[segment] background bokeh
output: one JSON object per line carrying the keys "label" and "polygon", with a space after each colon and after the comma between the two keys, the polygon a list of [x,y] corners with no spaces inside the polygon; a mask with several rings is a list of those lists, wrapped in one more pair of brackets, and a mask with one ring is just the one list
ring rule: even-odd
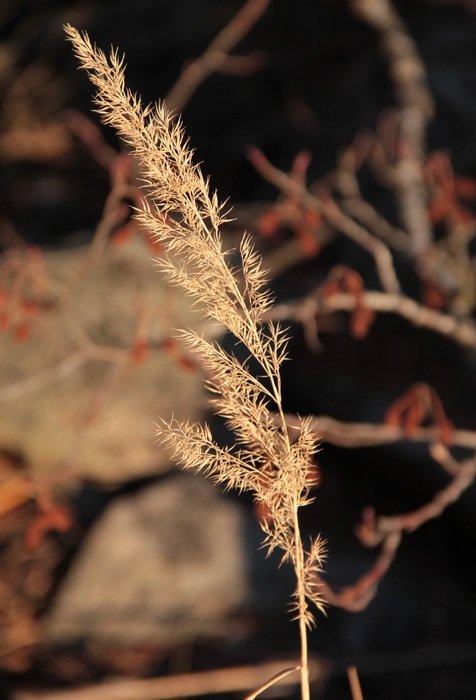
{"label": "background bokeh", "polygon": [[[175,410],[194,417],[207,411],[198,376],[166,335],[176,323],[197,323],[180,297],[168,293],[151,263],[147,242],[134,239],[112,248],[104,266],[83,274],[80,264],[104,211],[120,145],[91,112],[91,90],[62,35],[64,21],[86,29],[100,47],[117,46],[127,54],[128,84],[148,101],[166,96],[186,63],[200,54],[243,3],[229,0],[111,0],[86,2],[3,0],[0,6],[0,244],[7,257],[13,249],[35,251],[74,298],[74,313],[95,342],[134,348],[134,362],[118,378],[99,361],[83,374],[68,374],[25,395],[0,390],[0,447],[7,477],[14,471],[56,503],[49,521],[36,548],[24,549],[25,532],[38,539],[38,497],[1,509],[0,592],[5,643],[1,653],[0,695],[14,699],[22,689],[66,688],[119,675],[152,675],[245,663],[295,654],[297,639],[285,609],[291,574],[257,552],[260,535],[253,504],[229,494],[223,497],[193,477],[178,475],[153,443],[152,422],[157,415]],[[293,238],[286,225],[272,241],[260,239],[259,219],[279,195],[251,166],[247,149],[257,145],[276,166],[288,172],[296,155],[306,149],[312,156],[306,178],[312,183],[334,167],[338,152],[364,130],[375,131],[384,112],[395,105],[394,87],[375,32],[354,16],[349,3],[338,0],[273,0],[266,12],[233,52],[249,59],[243,74],[215,73],[202,82],[183,110],[183,121],[198,158],[221,197],[236,206],[237,220],[226,233],[233,245],[240,228],[248,227],[270,260]],[[470,698],[476,685],[476,625],[474,557],[476,523],[474,487],[437,519],[406,538],[373,603],[357,614],[331,607],[312,635],[312,652],[330,663],[329,678],[320,695],[327,700],[348,696],[345,666],[357,663],[367,700],[399,697]],[[390,316],[379,318],[363,341],[352,337],[343,319],[323,324],[320,352],[311,351],[298,324],[293,325],[289,361],[284,370],[285,408],[291,412],[329,415],[344,421],[381,422],[388,406],[414,382],[426,382],[436,390],[453,424],[471,431],[476,425],[476,352]],[[353,530],[369,504],[379,513],[399,513],[418,507],[447,483],[423,446],[405,442],[391,447],[348,450],[325,444],[318,458],[321,480],[315,503],[303,516],[304,530],[323,533],[329,542],[328,580],[337,587],[351,583],[369,567],[375,553],[361,547]],[[427,134],[427,150],[447,152],[456,174],[476,178],[476,12],[470,1],[402,0],[394,3],[418,47],[437,108]],[[62,359],[70,314],[51,314],[27,337],[2,327],[2,386],[10,387]],[[271,282],[278,301],[301,296],[320,283],[336,265],[356,266],[368,286],[377,286],[372,262],[353,244],[340,238],[291,264],[284,254]],[[399,217],[389,192],[364,171],[360,185],[366,198],[393,222]],[[156,306],[151,346],[142,356],[137,318]],[[399,277],[408,296],[419,296],[418,279],[397,259]],[[217,435],[230,440],[222,425],[211,417]]]}

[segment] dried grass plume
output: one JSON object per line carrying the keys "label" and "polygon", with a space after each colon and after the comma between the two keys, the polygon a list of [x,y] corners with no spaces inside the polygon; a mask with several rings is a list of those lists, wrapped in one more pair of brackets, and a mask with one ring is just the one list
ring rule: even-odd
{"label": "dried grass plume", "polygon": [[[77,57],[97,90],[94,100],[102,121],[114,127],[139,162],[144,193],[144,206],[136,214],[140,222],[160,240],[166,253],[158,262],[170,282],[183,288],[208,318],[219,322],[235,337],[241,355],[245,352],[248,359],[243,362],[238,357],[191,331],[181,331],[180,337],[189,348],[198,353],[209,377],[207,384],[212,393],[214,410],[225,419],[237,438],[234,448],[222,448],[213,439],[208,426],[161,419],[156,433],[182,467],[200,472],[227,488],[249,491],[269,514],[262,522],[268,552],[279,548],[285,561],[290,560],[296,573],[296,587],[293,606],[300,627],[302,698],[309,698],[306,627],[314,621],[311,604],[322,610],[323,603],[314,574],[322,568],[323,542],[319,537],[304,547],[299,527],[298,510],[310,502],[313,457],[317,448],[312,426],[305,420],[295,443],[289,439],[282,407],[280,368],[286,354],[287,336],[279,324],[261,323],[260,318],[272,304],[260,258],[248,235],[244,234],[240,247],[241,270],[234,269],[223,250],[220,229],[228,214],[193,159],[180,119],[170,113],[164,103],[143,106],[139,97],[125,86],[124,59],[113,49],[108,57],[91,43],[88,36],[67,25],[64,29]],[[276,425],[270,413],[271,408],[280,414],[280,424]]]}

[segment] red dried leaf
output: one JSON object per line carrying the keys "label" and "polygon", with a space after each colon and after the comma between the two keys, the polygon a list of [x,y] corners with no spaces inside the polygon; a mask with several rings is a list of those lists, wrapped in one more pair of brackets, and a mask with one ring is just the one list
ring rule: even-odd
{"label": "red dried leaf", "polygon": [[476,180],[466,177],[459,176],[455,180],[455,190],[458,196],[466,200],[471,200],[476,199]]}
{"label": "red dried leaf", "polygon": [[260,216],[256,224],[258,232],[264,237],[271,237],[279,231],[280,227],[280,218],[278,214],[274,208],[269,210]]}
{"label": "red dried leaf", "polygon": [[13,335],[15,342],[19,343],[23,343],[27,341],[31,334],[31,328],[27,323],[23,322],[17,325],[13,331]]}
{"label": "red dried leaf", "polygon": [[358,340],[364,339],[367,335],[374,321],[376,316],[374,311],[362,305],[357,305],[351,319],[351,333],[354,338]]}
{"label": "red dried leaf", "polygon": [[344,266],[337,266],[331,270],[322,288],[322,292],[325,298],[330,298],[333,294],[340,293],[349,293],[354,295],[361,293],[364,287],[361,276],[351,268]]}
{"label": "red dried leaf", "polygon": [[116,230],[111,238],[112,244],[119,247],[132,237],[137,230],[137,225],[135,221],[131,220],[124,225],[120,227]]}
{"label": "red dried leaf", "polygon": [[299,244],[302,250],[307,257],[311,257],[317,254],[319,250],[319,245],[317,240],[314,234],[310,232],[307,227],[299,227],[295,229],[295,231]]}
{"label": "red dried leaf", "polygon": [[344,266],[338,266],[332,270],[322,289],[325,298],[328,299],[333,295],[339,293],[344,293],[352,295],[355,299],[355,306],[351,317],[350,328],[352,336],[358,340],[365,338],[376,317],[375,313],[365,305],[364,291],[364,284],[361,276],[354,269]]}
{"label": "red dried leaf", "polygon": [[170,352],[174,352],[177,348],[177,342],[174,338],[170,337],[166,337],[162,342],[162,347],[165,351]]}
{"label": "red dried leaf", "polygon": [[428,215],[432,223],[436,224],[440,223],[446,219],[451,211],[451,203],[447,197],[436,196],[431,202],[428,208]]}
{"label": "red dried leaf", "polygon": [[453,437],[454,427],[446,416],[442,403],[438,395],[428,384],[418,383],[411,387],[391,405],[386,414],[384,422],[388,425],[400,426],[408,437],[413,437],[419,428],[423,426],[424,422],[429,421],[437,428],[439,440],[444,444],[449,445]]}
{"label": "red dried leaf", "polygon": [[179,355],[177,358],[177,362],[179,366],[183,369],[187,371],[196,371],[197,369],[197,364],[190,358],[184,355]]}
{"label": "red dried leaf", "polygon": [[154,238],[150,233],[146,232],[142,235],[149,249],[152,253],[157,254],[162,253],[163,247],[159,240]]}
{"label": "red dried leaf", "polygon": [[433,223],[440,223],[446,220],[451,220],[464,225],[474,220],[474,216],[470,209],[460,203],[458,197],[463,199],[470,200],[476,197],[476,182],[469,178],[455,177],[450,159],[445,153],[437,151],[428,158],[424,168],[426,177],[432,191],[432,198],[428,210],[429,216]]}
{"label": "red dried leaf", "polygon": [[258,522],[269,522],[271,519],[271,513],[268,507],[264,503],[255,501],[253,508],[255,517]]}
{"label": "red dried leaf", "polygon": [[403,424],[405,435],[412,438],[417,432],[423,421],[427,413],[426,408],[420,398],[416,396],[415,402],[408,407],[405,413]]}
{"label": "red dried leaf", "polygon": [[48,509],[37,515],[32,521],[26,531],[24,537],[24,544],[26,549],[30,551],[36,550],[42,543],[46,535],[51,531],[63,532],[67,531],[71,526],[73,521],[69,512],[65,509],[56,505],[51,505]]}
{"label": "red dried leaf", "polygon": [[453,441],[454,437],[454,425],[448,420],[444,421],[446,422],[438,424],[440,440],[443,445],[451,445]]}
{"label": "red dried leaf", "polygon": [[25,316],[30,317],[35,317],[39,315],[41,311],[43,311],[45,307],[40,306],[37,302],[27,299],[22,299],[20,303],[21,308]]}
{"label": "red dried leaf", "polygon": [[319,471],[317,465],[311,462],[307,469],[306,478],[306,482],[309,487],[312,488],[318,485],[320,480],[319,475]]}
{"label": "red dried leaf", "polygon": [[433,309],[441,309],[445,308],[448,301],[447,294],[432,281],[427,279],[422,279],[422,298],[423,304]]}
{"label": "red dried leaf", "polygon": [[138,365],[143,363],[147,357],[150,349],[147,341],[143,340],[137,340],[134,344],[130,352],[130,360],[132,364]]}
{"label": "red dried leaf", "polygon": [[4,311],[0,313],[0,330],[7,330],[9,327],[10,323],[10,319],[8,313]]}

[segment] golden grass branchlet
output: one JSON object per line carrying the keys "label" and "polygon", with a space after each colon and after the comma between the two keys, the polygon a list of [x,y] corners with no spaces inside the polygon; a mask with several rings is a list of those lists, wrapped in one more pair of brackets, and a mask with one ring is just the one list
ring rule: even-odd
{"label": "golden grass branchlet", "polygon": [[[269,552],[279,548],[284,560],[292,563],[297,577],[293,606],[300,630],[301,652],[301,684],[303,700],[309,699],[309,683],[306,627],[313,623],[312,604],[322,610],[323,603],[314,574],[320,570],[324,551],[322,540],[318,537],[305,547],[300,534],[298,510],[310,502],[312,463],[317,446],[310,424],[303,420],[298,438],[291,443],[283,414],[280,369],[286,354],[287,336],[279,325],[261,323],[260,319],[273,302],[266,285],[266,275],[249,236],[244,234],[240,247],[241,270],[234,269],[223,250],[220,228],[227,220],[227,213],[193,158],[180,119],[170,113],[164,103],[144,106],[139,97],[125,86],[124,59],[113,49],[108,57],[91,43],[87,35],[68,25],[64,28],[80,63],[97,89],[95,103],[102,121],[112,126],[127,145],[139,163],[145,197],[143,206],[136,214],[140,222],[159,239],[166,253],[158,262],[170,282],[180,286],[209,318],[221,323],[247,352],[245,361],[196,333],[184,330],[180,332],[181,341],[199,355],[207,375],[214,411],[225,419],[237,438],[234,448],[223,448],[213,440],[210,429],[205,425],[161,419],[157,427],[157,435],[181,466],[204,474],[225,487],[251,492],[256,500],[264,505],[269,515],[263,520],[264,542]],[[281,422],[274,421],[270,410],[277,411]]]}

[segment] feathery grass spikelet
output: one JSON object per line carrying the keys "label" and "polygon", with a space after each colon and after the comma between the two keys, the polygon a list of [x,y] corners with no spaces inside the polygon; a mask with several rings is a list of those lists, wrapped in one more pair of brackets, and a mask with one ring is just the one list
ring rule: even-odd
{"label": "feathery grass spikelet", "polygon": [[[162,419],[157,426],[157,435],[182,467],[201,472],[226,488],[250,491],[270,514],[262,522],[267,550],[281,549],[284,560],[292,560],[297,580],[293,606],[300,624],[302,651],[301,671],[304,679],[307,673],[307,644],[304,629],[313,622],[309,602],[322,609],[323,603],[314,574],[321,570],[324,547],[321,539],[316,537],[306,553],[301,538],[298,519],[298,509],[310,503],[311,469],[317,446],[310,422],[303,421],[299,436],[293,444],[289,439],[282,407],[280,368],[286,356],[287,336],[279,325],[261,323],[260,318],[274,301],[266,287],[266,274],[249,235],[245,234],[240,245],[241,273],[232,267],[223,253],[220,226],[227,221],[227,212],[195,163],[180,120],[169,112],[163,103],[143,106],[139,97],[125,86],[124,59],[113,49],[108,57],[91,43],[87,35],[67,25],[65,31],[82,66],[97,89],[95,102],[102,121],[114,127],[140,163],[142,183],[146,195],[143,206],[136,214],[139,221],[161,242],[166,254],[158,262],[170,282],[180,286],[202,309],[206,316],[224,325],[243,346],[260,372],[251,373],[247,361],[241,362],[232,354],[191,331],[182,331],[179,335],[188,348],[198,353],[209,376],[207,384],[213,395],[212,403],[217,414],[224,417],[236,436],[237,444],[232,450],[215,444],[208,426]],[[280,425],[272,418],[271,408],[279,413]]]}

